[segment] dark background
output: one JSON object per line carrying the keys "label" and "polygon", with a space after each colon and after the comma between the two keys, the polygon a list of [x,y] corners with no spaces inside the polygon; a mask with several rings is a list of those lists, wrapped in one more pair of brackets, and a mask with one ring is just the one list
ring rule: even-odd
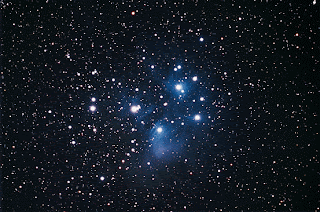
{"label": "dark background", "polygon": [[[2,211],[217,211],[221,210],[234,211],[312,211],[319,210],[319,162],[318,155],[319,67],[319,5],[307,0],[300,3],[253,1],[113,1],[3,1],[1,10],[2,75],[1,121],[2,125],[1,158]],[[179,99],[173,85],[182,78],[187,93]],[[143,106],[136,115],[130,112],[130,103]],[[154,130],[160,123],[164,128],[163,137],[157,137]],[[166,152],[162,157],[159,153],[158,145],[162,145]],[[201,113],[201,121],[195,122],[192,116]],[[97,111],[93,113],[88,110],[91,104],[96,105]],[[174,73],[173,68],[180,64],[183,68]],[[190,80],[193,76],[198,76],[197,83]],[[204,102],[197,101],[200,96],[206,97]],[[90,102],[91,97],[98,99],[95,103]],[[71,144],[72,139],[76,141],[76,145]],[[130,142],[134,139],[138,146]],[[163,102],[169,102],[165,108]],[[98,131],[93,132],[93,125]]]}

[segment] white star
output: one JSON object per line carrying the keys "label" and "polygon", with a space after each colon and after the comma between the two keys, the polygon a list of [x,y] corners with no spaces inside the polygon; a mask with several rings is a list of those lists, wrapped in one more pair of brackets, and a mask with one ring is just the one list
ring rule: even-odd
{"label": "white star", "polygon": [[181,65],[178,65],[177,68],[180,69],[182,68]]}
{"label": "white star", "polygon": [[201,119],[200,115],[198,114],[196,115],[195,115],[194,119],[197,121]]}
{"label": "white star", "polygon": [[136,105],[138,106],[132,106],[131,108],[131,112],[136,113],[138,112],[141,107],[139,106],[141,105]]}
{"label": "white star", "polygon": [[158,129],[157,127],[157,132],[160,133],[164,130],[160,127]]}
{"label": "white star", "polygon": [[94,75],[98,73],[96,69],[93,71],[92,70],[92,75]]}
{"label": "white star", "polygon": [[204,97],[200,97],[200,101],[204,101],[205,100]]}
{"label": "white star", "polygon": [[174,71],[177,71],[177,68],[174,68]]}
{"label": "white star", "polygon": [[91,99],[92,102],[95,102],[96,100],[95,96],[94,98],[93,96]]}
{"label": "white star", "polygon": [[75,145],[76,143],[77,142],[73,140],[71,143],[71,144]]}
{"label": "white star", "polygon": [[197,76],[194,76],[192,79],[193,81],[197,81],[198,77],[197,79]]}
{"label": "white star", "polygon": [[104,175],[103,177],[102,175],[100,178],[101,181],[104,181],[105,179]]}
{"label": "white star", "polygon": [[151,68],[154,69],[154,65],[151,65]]}
{"label": "white star", "polygon": [[89,110],[90,108],[90,111],[94,112],[96,109],[96,107],[94,106],[90,106]]}
{"label": "white star", "polygon": [[202,42],[204,41],[204,38],[201,37],[199,40]]}
{"label": "white star", "polygon": [[174,87],[178,90],[181,90],[182,88],[183,87],[179,84]]}

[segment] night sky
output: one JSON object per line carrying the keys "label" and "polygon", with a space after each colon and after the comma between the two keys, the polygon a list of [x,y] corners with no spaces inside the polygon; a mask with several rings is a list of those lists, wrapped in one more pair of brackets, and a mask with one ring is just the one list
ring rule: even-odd
{"label": "night sky", "polygon": [[238,211],[320,211],[319,192],[320,175],[319,156],[319,74],[319,5],[318,1],[281,1],[249,0],[245,1],[155,0],[89,1],[83,0],[5,1],[1,2],[1,64],[1,120],[2,128],[1,181],[2,211]]}

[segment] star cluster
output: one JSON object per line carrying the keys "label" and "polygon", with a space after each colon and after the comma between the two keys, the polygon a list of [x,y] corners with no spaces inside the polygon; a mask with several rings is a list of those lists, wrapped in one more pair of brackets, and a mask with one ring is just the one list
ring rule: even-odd
{"label": "star cluster", "polygon": [[2,35],[1,104],[2,141],[1,173],[2,187],[0,191],[3,211],[272,211],[319,211],[319,149],[316,144],[319,101],[318,71],[319,56],[319,10],[317,1],[307,1],[302,4],[283,1],[158,1],[48,1],[5,1],[1,3],[2,26],[0,31]]}

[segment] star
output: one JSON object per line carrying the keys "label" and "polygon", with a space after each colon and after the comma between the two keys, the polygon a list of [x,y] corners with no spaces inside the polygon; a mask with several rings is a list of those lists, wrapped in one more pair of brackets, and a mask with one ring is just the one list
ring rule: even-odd
{"label": "star", "polygon": [[181,65],[178,65],[177,68],[180,69],[182,68]]}
{"label": "star", "polygon": [[92,75],[94,75],[98,73],[96,69],[93,71],[92,70]]}
{"label": "star", "polygon": [[198,77],[197,79],[197,76],[194,76],[192,79],[193,81],[197,81]]}
{"label": "star", "polygon": [[94,98],[93,96],[91,99],[92,102],[95,102],[96,100],[95,96]]}
{"label": "star", "polygon": [[200,97],[200,101],[204,101],[205,100],[204,97]]}
{"label": "star", "polygon": [[201,119],[200,115],[198,114],[196,115],[195,115],[194,119],[197,121]]}
{"label": "star", "polygon": [[136,105],[138,106],[132,106],[131,108],[131,112],[136,113],[138,112],[141,107],[139,106],[141,105]]}
{"label": "star", "polygon": [[96,109],[96,107],[92,105],[93,106],[90,106],[89,110],[90,108],[90,111],[94,112]]}
{"label": "star", "polygon": [[103,177],[102,175],[100,178],[101,181],[104,181],[105,179],[104,175]]}
{"label": "star", "polygon": [[158,129],[157,127],[157,132],[160,133],[164,130],[160,127]]}
{"label": "star", "polygon": [[179,84],[175,86],[176,89],[180,91],[182,89],[182,85]]}
{"label": "star", "polygon": [[203,42],[204,40],[205,39],[201,37],[199,40],[201,41],[199,42]]}

